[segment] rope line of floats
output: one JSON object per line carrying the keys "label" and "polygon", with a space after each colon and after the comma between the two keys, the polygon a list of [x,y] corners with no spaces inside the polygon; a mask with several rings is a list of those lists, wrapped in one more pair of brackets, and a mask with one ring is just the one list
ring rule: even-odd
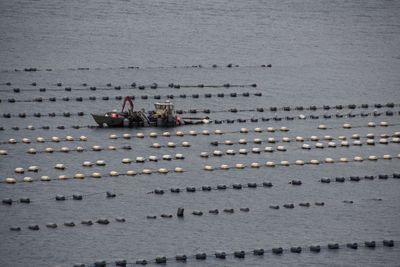
{"label": "rope line of floats", "polygon": [[[203,171],[223,171],[236,169],[237,170],[249,169],[249,168],[253,169],[282,167],[297,166],[303,166],[307,165],[318,166],[326,164],[342,164],[355,162],[356,163],[362,163],[366,161],[372,162],[376,162],[380,160],[385,160],[400,159],[400,154],[393,156],[389,154],[385,154],[381,156],[370,155],[365,157],[359,156],[355,156],[352,158],[342,157],[336,160],[329,157],[321,160],[313,159],[307,161],[303,160],[295,160],[293,163],[287,160],[283,160],[279,162],[267,161],[265,164],[254,162],[249,165],[242,163],[237,163],[232,166],[225,164],[220,165],[220,167],[214,167],[210,165],[203,166]],[[74,176],[64,175],[60,175],[56,180],[60,181],[73,179],[74,180],[82,180],[88,177],[88,178],[99,179],[105,177],[120,177],[126,176],[131,177],[137,175],[149,175],[154,174],[165,175],[171,173],[183,173],[187,171],[181,167],[175,167],[174,169],[160,168],[157,170],[146,168],[138,172],[134,170],[122,171],[110,171],[109,173],[103,174],[99,172],[94,172],[90,174],[85,174],[82,172],[77,172]],[[13,177],[8,177],[0,181],[0,183],[10,184],[23,183],[30,183],[39,181],[46,182],[54,181],[51,177],[46,175],[39,176],[41,177],[33,178],[28,176],[20,180]],[[34,173],[38,172],[38,166],[32,166],[27,169]]]}
{"label": "rope line of floats", "polygon": [[27,67],[20,69],[17,68],[13,69],[5,69],[0,71],[4,73],[11,72],[40,72],[45,71],[47,72],[64,70],[73,71],[78,71],[101,70],[136,70],[140,69],[142,70],[165,69],[203,69],[226,68],[271,68],[272,64],[248,65],[243,65],[241,66],[237,64],[230,63],[226,65],[221,64],[221,65],[216,64],[208,65],[197,64],[193,65],[188,65],[176,66],[178,65],[170,66],[155,66],[151,67],[149,66],[145,67],[133,66],[108,67],[81,67],[60,69],[54,68]]}
{"label": "rope line of floats", "polygon": [[325,184],[329,184],[334,182],[339,183],[344,183],[345,181],[358,182],[362,180],[368,181],[376,179],[381,180],[387,180],[390,178],[396,179],[400,179],[400,173],[395,173],[391,174],[387,174],[371,175],[359,176],[355,175],[347,177],[343,177],[343,176],[332,178],[327,177],[323,177],[318,181]]}
{"label": "rope line of floats", "polygon": [[[260,121],[263,122],[279,122],[283,120],[289,121],[298,120],[305,120],[310,119],[314,120],[325,119],[330,119],[335,118],[339,119],[346,118],[346,119],[358,117],[368,117],[370,116],[379,117],[383,115],[389,117],[396,115],[400,115],[400,111],[396,112],[389,111],[391,112],[381,113],[376,112],[370,113],[348,114],[339,114],[318,116],[314,115],[308,115],[308,116],[301,114],[297,117],[288,117],[290,116],[282,117],[274,117],[246,118],[219,120],[209,121],[210,124],[232,124],[236,122],[239,123],[256,123]],[[60,125],[55,127],[51,127],[47,125],[38,127],[38,129],[46,130],[55,129],[59,130],[70,129],[90,128],[88,129],[102,128],[97,125],[69,125],[71,126]],[[16,126],[7,129],[0,125],[0,131],[11,130],[18,131],[22,129],[31,130],[36,130],[36,127],[32,125],[27,125],[29,126],[23,128]],[[344,129],[366,127],[363,125],[356,126],[354,127],[350,124],[346,123],[342,125]],[[390,126],[395,126],[400,124],[398,123],[393,123],[389,124],[386,122],[381,122],[379,126],[385,127]],[[318,126],[318,130],[335,129],[332,127],[328,127],[323,124]],[[370,127],[377,127],[376,123],[370,121],[367,126]]]}
{"label": "rope line of floats", "polygon": [[[98,91],[125,90],[131,90],[138,89],[136,90],[154,89],[169,89],[192,88],[238,88],[253,87],[257,87],[257,84],[232,84],[228,83],[222,84],[196,84],[198,85],[190,84],[179,84],[171,83],[167,85],[158,85],[157,83],[153,83],[149,85],[138,85],[135,82],[129,85],[121,85],[113,86],[110,82],[105,86],[90,86],[88,87],[86,83],[81,84],[82,87],[67,87],[61,88],[62,83],[58,83],[56,84],[58,88],[43,88],[45,87],[37,88],[18,88],[0,89],[0,92],[8,92],[19,93],[27,91],[35,92],[60,91],[70,92],[75,91],[86,91],[84,90],[93,91]],[[38,86],[36,82],[30,84],[35,87]]]}
{"label": "rope line of floats", "polygon": [[[0,103],[32,103],[53,102],[62,101],[67,102],[75,100],[77,102],[103,100],[101,101],[118,100],[123,100],[124,96],[117,96],[113,97],[107,96],[98,97],[94,96],[90,96],[88,97],[77,97],[73,98],[69,97],[51,97],[49,98],[37,97],[33,99],[18,99],[12,98],[4,99],[0,99]],[[137,96],[133,95],[129,96],[133,99],[137,99],[146,100],[153,99],[157,100],[164,99],[170,99],[179,98],[184,99],[188,98],[197,99],[203,96],[198,94],[194,94],[190,95],[183,94],[177,95],[170,94],[168,95],[156,95],[152,96],[146,95]],[[251,93],[247,92],[239,93],[234,92],[229,94],[223,93],[208,93],[204,95],[204,98],[210,98],[215,97],[222,98],[228,96],[232,98],[241,97],[250,97],[254,96],[258,97],[262,97],[264,95],[260,92]]]}
{"label": "rope line of floats", "polygon": [[[359,106],[353,105],[344,106],[342,105],[332,106],[334,107],[327,106],[319,107],[315,106],[305,107],[307,108],[299,107],[293,108],[289,106],[285,107],[277,107],[263,108],[261,107],[253,109],[241,109],[233,108],[225,110],[211,110],[207,109],[199,110],[201,109],[180,110],[176,110],[177,114],[193,114],[202,113],[206,114],[215,113],[229,113],[252,112],[272,112],[285,111],[289,112],[292,110],[300,111],[299,110],[315,111],[320,110],[328,110],[332,109],[341,110],[344,108],[347,108],[352,110],[357,109],[369,109],[369,104],[364,104]],[[66,117],[66,118],[78,116],[81,117],[90,115],[82,111],[78,112],[70,112],[66,111],[62,113],[50,112],[46,114],[38,112],[31,114],[23,113],[15,114],[7,113],[3,113],[3,118],[25,118],[34,117],[38,118],[43,117],[47,117],[51,118],[56,117]],[[386,103],[388,104],[375,104],[374,107],[377,108],[387,107],[390,108],[399,107],[400,104]]]}
{"label": "rope line of floats", "polygon": [[256,257],[260,257],[276,255],[281,256],[287,253],[295,254],[306,253],[317,254],[323,251],[335,251],[342,250],[353,251],[359,248],[367,250],[374,250],[377,248],[384,248],[389,249],[399,245],[400,241],[399,241],[385,239],[381,241],[373,241],[375,240],[360,242],[339,243],[331,242],[326,244],[322,244],[305,246],[296,246],[285,248],[280,247],[264,248],[257,248],[249,250],[239,250],[228,252],[220,250],[213,252],[205,253],[207,252],[199,252],[189,255],[183,254],[179,254],[175,256],[160,256],[150,259],[141,259],[133,260],[132,262],[125,259],[120,259],[112,261],[100,260],[96,261],[93,263],[75,263],[72,267],[105,267],[109,265],[114,266],[128,266],[154,264],[159,264],[164,265],[170,262],[180,263],[184,263],[188,261],[204,261],[211,258],[213,259],[222,261],[228,258],[243,260],[247,257],[251,256]]}
{"label": "rope line of floats", "polygon": [[356,156],[352,158],[342,157],[338,159],[334,159],[329,157],[321,160],[316,159],[312,159],[307,161],[303,160],[295,160],[293,163],[287,160],[283,160],[279,162],[268,161],[264,164],[256,162],[254,162],[249,165],[242,163],[237,163],[232,166],[228,164],[223,164],[218,167],[214,167],[211,165],[205,165],[203,168],[204,171],[216,171],[236,170],[240,170],[252,168],[252,169],[269,168],[281,167],[298,166],[303,166],[308,165],[317,166],[327,164],[342,164],[354,162],[359,163],[366,161],[375,162],[379,160],[385,160],[400,159],[400,153],[393,158],[390,154],[386,154],[379,157],[374,155],[370,155],[365,158],[361,156]]}

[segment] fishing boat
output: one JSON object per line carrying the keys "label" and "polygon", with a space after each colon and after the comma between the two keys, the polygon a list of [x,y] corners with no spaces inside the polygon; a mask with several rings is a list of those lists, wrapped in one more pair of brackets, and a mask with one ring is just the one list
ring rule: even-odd
{"label": "fishing boat", "polygon": [[[182,118],[176,114],[173,103],[167,100],[164,102],[156,102],[154,105],[154,110],[147,112],[144,109],[140,110],[134,110],[134,105],[131,97],[126,96],[123,103],[121,113],[116,110],[102,114],[91,114],[93,118],[100,127],[125,127],[123,126],[132,127],[170,127],[188,124],[205,124],[210,122],[208,117],[200,118]],[[125,112],[125,109],[128,103],[129,106]]]}

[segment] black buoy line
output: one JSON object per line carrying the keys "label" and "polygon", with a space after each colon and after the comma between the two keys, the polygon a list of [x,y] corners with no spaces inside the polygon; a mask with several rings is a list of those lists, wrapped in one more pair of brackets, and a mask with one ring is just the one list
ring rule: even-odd
{"label": "black buoy line", "polygon": [[325,184],[336,183],[343,183],[346,181],[354,182],[358,182],[362,180],[364,181],[379,180],[387,180],[390,178],[396,179],[400,179],[400,173],[395,173],[391,174],[387,174],[369,175],[362,176],[354,175],[345,177],[343,176],[332,177],[332,178],[327,177],[323,177],[317,181]]}
{"label": "black buoy line", "polygon": [[[133,95],[129,96],[133,99],[148,100],[153,99],[157,100],[162,99],[173,99],[177,98],[184,99],[188,98],[192,99],[205,98],[210,98],[215,97],[222,98],[226,95],[228,97],[234,98],[241,97],[263,97],[262,93],[260,92],[251,93],[247,92],[239,93],[225,93],[221,92],[219,93],[199,95],[201,94],[182,95],[184,94],[178,95],[171,94],[165,95],[156,95],[152,96],[146,95],[141,95],[137,96]],[[54,102],[61,101],[66,102],[73,101],[77,102],[92,101],[102,100],[103,101],[117,100],[119,101],[123,100],[124,96],[117,96],[113,97],[109,96],[103,96],[99,97],[93,96],[87,97],[51,97],[49,98],[37,97],[33,99],[18,99],[12,98],[4,99],[0,99],[0,103],[33,103]]]}
{"label": "black buoy line", "polygon": [[[288,112],[292,110],[299,111],[299,107],[294,109],[290,107],[280,107],[278,108],[274,107],[266,108],[260,107],[253,109],[241,109],[233,108],[222,110],[197,109],[183,110],[176,110],[177,114],[193,114],[202,113],[206,114],[221,113],[230,113],[253,112],[260,112],[258,113],[267,112],[273,112],[284,111]],[[49,118],[58,117],[81,117],[91,115],[82,111],[78,112],[71,112],[65,111],[61,113],[57,112],[53,112],[43,113],[38,112],[31,114],[23,113],[15,114],[7,113],[3,113],[3,118],[27,118],[34,117],[38,118],[43,117],[51,117]],[[323,107],[312,106],[304,108],[304,110],[309,111],[328,110],[333,109],[342,110],[343,108],[338,109],[334,107],[327,109]],[[358,109],[366,109],[369,107],[374,107],[371,105],[367,105],[366,108],[364,104],[350,108],[354,105],[347,105],[343,106],[341,105],[337,105],[351,110]],[[382,107],[386,107],[391,108],[400,106],[400,104],[386,103],[388,104],[375,104],[375,106]],[[333,115],[323,114],[321,116],[326,116],[323,118],[333,117]]]}
{"label": "black buoy line", "polygon": [[[76,71],[111,70],[145,70],[168,69],[204,69],[227,68],[271,68],[272,64],[247,65],[240,65],[231,63],[225,64],[227,65],[222,64],[202,65],[203,64],[186,65],[176,66],[178,65],[170,66],[152,66],[154,67],[149,66],[145,67],[133,66],[107,67],[106,68],[96,67],[79,67],[62,69],[52,68],[43,68],[43,69],[36,67],[26,67],[21,69],[15,68],[17,69],[10,69],[0,70],[0,72],[6,73],[11,72],[40,72],[47,71],[45,72],[60,71]],[[11,84],[10,82],[7,82],[6,85]]]}
{"label": "black buoy line", "polygon": [[103,267],[111,265],[112,266],[132,266],[152,264],[159,265],[164,265],[170,263],[183,263],[193,261],[205,261],[208,259],[213,259],[219,261],[223,261],[230,258],[242,261],[247,257],[251,257],[282,256],[289,253],[292,254],[298,254],[305,253],[318,254],[322,251],[333,251],[338,252],[342,250],[355,251],[358,249],[364,249],[372,252],[378,248],[383,249],[391,249],[398,246],[400,242],[389,239],[385,239],[380,241],[368,240],[370,241],[356,241],[337,243],[333,242],[321,244],[294,246],[285,248],[279,247],[259,248],[231,251],[228,252],[220,250],[212,252],[196,252],[198,253],[188,255],[184,254],[179,254],[175,256],[159,256],[149,259],[142,259],[132,260],[120,259],[112,261],[98,260],[93,263],[77,263],[73,264],[73,267]]}
{"label": "black buoy line", "polygon": [[133,90],[143,90],[150,89],[154,90],[159,89],[170,89],[193,88],[236,88],[257,87],[257,84],[232,84],[228,83],[222,84],[198,84],[194,85],[186,84],[177,84],[171,83],[168,85],[158,85],[157,83],[153,83],[149,85],[137,85],[135,82],[130,85],[120,85],[112,86],[110,83],[105,86],[88,86],[86,85],[82,87],[67,87],[61,88],[61,86],[57,87],[49,88],[43,88],[45,87],[38,88],[36,83],[33,84],[34,88],[14,88],[0,89],[0,92],[11,92],[15,93],[28,92],[40,92],[44,93],[48,91],[59,91],[63,92],[82,91],[110,91]]}
{"label": "black buoy line", "polygon": [[[300,115],[296,117],[288,117],[290,116],[283,117],[273,116],[275,117],[243,118],[234,119],[218,120],[210,120],[209,124],[217,124],[215,125],[223,124],[246,123],[271,122],[291,121],[296,120],[307,120],[336,119],[345,119],[369,117],[371,116],[376,117],[384,116],[391,117],[395,115],[397,116],[400,115],[400,111],[389,113],[383,113],[374,111],[376,112],[363,113],[355,114],[336,114],[333,116],[329,116],[325,114],[324,116],[308,115]],[[91,129],[98,128],[103,128],[96,125],[71,125],[69,126],[61,125],[53,127],[47,125],[45,126],[36,127],[39,129],[48,130],[52,129],[63,130],[67,128],[70,129],[76,129],[87,128]],[[374,127],[378,126],[384,127],[400,125],[399,123],[383,123],[386,125],[382,125],[383,121],[378,125],[372,122],[367,125],[357,125],[349,127],[351,128]],[[14,126],[8,129],[16,131],[23,129],[30,130],[35,130],[36,126],[28,125],[27,127],[21,128],[17,126]],[[334,129],[336,127],[328,127],[324,125],[319,125],[318,130]],[[6,130],[4,127],[0,126],[0,131]],[[370,126],[371,123],[375,125]]]}

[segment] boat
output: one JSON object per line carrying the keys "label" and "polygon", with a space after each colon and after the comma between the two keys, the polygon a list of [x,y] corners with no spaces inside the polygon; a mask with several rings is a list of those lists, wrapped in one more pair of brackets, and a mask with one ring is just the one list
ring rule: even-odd
{"label": "boat", "polygon": [[[174,104],[167,100],[164,102],[156,102],[154,105],[154,110],[147,112],[144,109],[140,110],[134,110],[134,105],[131,97],[126,96],[123,103],[121,113],[116,110],[102,114],[91,114],[96,123],[101,127],[171,127],[189,124],[205,124],[210,122],[208,117],[200,118],[182,118],[176,114]],[[128,103],[129,106],[125,112],[125,109]]]}

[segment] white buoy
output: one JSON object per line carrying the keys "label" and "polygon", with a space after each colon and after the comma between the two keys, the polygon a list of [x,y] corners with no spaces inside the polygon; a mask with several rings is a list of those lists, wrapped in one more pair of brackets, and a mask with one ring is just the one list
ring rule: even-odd
{"label": "white buoy", "polygon": [[226,145],[233,145],[233,142],[230,140],[225,140],[224,143]]}
{"label": "white buoy", "polygon": [[364,159],[360,156],[356,156],[352,159],[356,162],[362,162],[363,160]]}
{"label": "white buoy", "polygon": [[339,162],[343,163],[347,163],[348,161],[349,160],[345,157],[343,157],[339,159]]}
{"label": "white buoy", "polygon": [[145,158],[140,156],[136,157],[135,161],[138,163],[144,163],[145,162]]}
{"label": "white buoy", "polygon": [[275,143],[276,142],[275,138],[271,137],[270,136],[267,140],[268,143]]}
{"label": "white buoy", "polygon": [[336,143],[334,142],[328,142],[328,147],[335,148],[336,147]]}
{"label": "white buoy", "polygon": [[22,174],[26,171],[22,168],[20,167],[16,167],[18,168],[15,168],[15,173]]}
{"label": "white buoy", "polygon": [[261,133],[263,131],[262,128],[257,127],[257,128],[254,129],[254,132],[259,133]]}
{"label": "white buoy", "polygon": [[[167,146],[171,148],[175,148],[176,146],[177,145],[173,142],[169,142],[168,141]],[[153,145],[154,145],[154,144],[153,143]]]}
{"label": "white buoy", "polygon": [[142,133],[137,133],[136,136],[138,138],[144,138],[144,134]]}
{"label": "white buoy", "polygon": [[202,133],[204,135],[210,135],[210,132],[207,130],[203,130]]}
{"label": "white buoy", "polygon": [[174,171],[178,173],[180,173],[184,172],[184,169],[180,167],[175,167]]}
{"label": "white buoy", "polygon": [[344,147],[348,147],[349,145],[348,141],[341,141],[340,145]]}
{"label": "white buoy", "polygon": [[27,176],[28,177],[24,177],[23,180],[23,182],[33,182],[33,179],[32,178]]}
{"label": "white buoy", "polygon": [[216,156],[222,156],[223,155],[222,151],[218,150],[214,150],[216,151],[213,151],[213,155]]}
{"label": "white buoy", "polygon": [[60,142],[60,141],[59,137],[53,136],[52,138],[51,136],[51,141],[54,142]]}
{"label": "white buoy", "polygon": [[66,141],[74,141],[74,137],[68,135],[68,136],[65,137]]}
{"label": "white buoy", "polygon": [[369,133],[365,136],[369,139],[374,139],[375,137],[376,136],[372,133]]}
{"label": "white buoy", "polygon": [[342,140],[343,142],[343,140],[347,140],[347,137],[345,136],[338,136],[338,140]]}
{"label": "white buoy", "polygon": [[209,154],[206,152],[201,152],[200,155],[200,157],[207,158],[209,157]]}
{"label": "white buoy", "polygon": [[375,141],[372,139],[368,139],[366,143],[368,144],[366,145],[375,145]]}
{"label": "white buoy", "polygon": [[220,130],[218,129],[214,131],[214,134],[218,135],[222,135],[224,133]]}
{"label": "white buoy", "polygon": [[240,133],[248,133],[248,129],[246,128],[241,128],[240,131]]}
{"label": "white buoy", "polygon": [[92,147],[93,151],[101,151],[102,150],[101,146],[96,145]]}
{"label": "white buoy", "polygon": [[39,168],[38,166],[29,166],[28,169],[28,171],[33,172],[38,172]]}
{"label": "white buoy", "polygon": [[8,154],[7,150],[0,150],[0,155],[7,155]]}
{"label": "white buoy", "polygon": [[354,142],[353,140],[353,145],[356,146],[362,146],[362,142],[359,140],[355,140]]}
{"label": "white buoy", "polygon": [[357,139],[356,140],[360,139],[360,135],[358,134],[354,134],[350,137],[353,139]]}
{"label": "white buoy", "polygon": [[304,142],[304,138],[300,136],[298,136],[294,139],[298,142]]}
{"label": "white buoy", "polygon": [[91,177],[94,178],[101,178],[101,174],[97,172],[95,172],[91,174]]}
{"label": "white buoy", "polygon": [[287,150],[285,146],[277,146],[276,150],[278,151],[282,151],[283,152]]}
{"label": "white buoy", "polygon": [[290,166],[290,165],[289,161],[284,160],[280,162],[281,167],[282,166],[286,166],[284,167]]}
{"label": "white buoy", "polygon": [[325,135],[324,138],[324,140],[329,141],[333,140],[333,137],[329,135]]}
{"label": "white buoy", "polygon": [[112,151],[116,150],[116,147],[115,146],[111,146],[111,145],[107,147],[107,149]]}
{"label": "white buoy", "polygon": [[[153,143],[152,146],[154,148],[159,148],[162,146],[158,143]],[[169,143],[168,142],[168,144],[169,144]]]}
{"label": "white buoy", "polygon": [[301,146],[302,149],[310,150],[311,148],[312,147],[308,144],[302,144],[302,148]]}
{"label": "white buoy", "polygon": [[226,151],[227,156],[228,155],[235,155],[236,154],[235,150],[230,150],[232,149]]}
{"label": "white buoy", "polygon": [[388,154],[384,154],[386,155],[383,155],[383,159],[387,160],[391,160],[392,158],[392,156]]}
{"label": "white buoy", "polygon": [[264,151],[270,153],[274,152],[274,151],[273,147],[267,146],[264,148]]}
{"label": "white buoy", "polygon": [[169,172],[168,169],[164,168],[161,168],[157,171],[162,174],[167,174]]}
{"label": "white buoy", "polygon": [[296,160],[295,163],[295,165],[303,165],[306,163],[302,160]]}
{"label": "white buoy", "polygon": [[213,171],[214,169],[212,166],[208,165],[207,164],[204,168],[204,170],[209,171]]}
{"label": "white buoy", "polygon": [[87,137],[82,135],[82,136],[79,137],[79,140],[82,141],[87,141],[88,140]]}
{"label": "white buoy", "polygon": [[235,163],[235,168],[238,169],[243,169],[247,166],[246,165],[241,163],[237,163],[236,165]]}
{"label": "white buoy", "polygon": [[48,153],[53,153],[54,151],[54,149],[50,147],[46,147],[48,148],[45,148],[45,152]]}
{"label": "white buoy", "polygon": [[247,140],[245,139],[239,139],[239,144],[247,144]]}
{"label": "white buoy", "polygon": [[137,173],[133,170],[128,170],[126,173],[126,175],[131,176],[135,176],[136,174]]}
{"label": "white buoy", "polygon": [[388,134],[384,133],[382,134],[380,134],[380,138],[389,138],[390,136]]}
{"label": "white buoy", "polygon": [[70,177],[66,175],[61,175],[57,178],[60,180],[65,180],[70,179]]}
{"label": "white buoy", "polygon": [[382,139],[379,139],[379,143],[382,144],[388,144],[388,139],[384,138],[380,138]]}
{"label": "white buoy", "polygon": [[116,134],[112,134],[108,137],[111,139],[118,139],[118,136]]}
{"label": "white buoy", "polygon": [[246,149],[239,149],[239,154],[246,155],[248,153]]}
{"label": "white buoy", "polygon": [[171,155],[166,154],[162,156],[162,159],[165,160],[169,161],[173,159],[172,158]]}
{"label": "white buoy", "polygon": [[154,132],[151,132],[149,135],[149,137],[153,138],[157,138],[158,134]]}
{"label": "white buoy", "polygon": [[5,178],[5,182],[9,184],[15,184],[16,183],[16,179],[11,177],[7,177],[9,178]]}
{"label": "white buoy", "polygon": [[287,137],[284,137],[283,136],[282,141],[287,143],[291,142],[291,138]]}
{"label": "white buoy", "polygon": [[376,124],[373,122],[368,122],[367,126],[368,124],[368,127],[376,127]]}
{"label": "white buoy", "polygon": [[331,158],[325,158],[324,162],[325,160],[325,163],[334,163],[335,161]]}
{"label": "white buoy", "polygon": [[373,161],[377,161],[378,159],[378,157],[374,155],[370,155],[369,157],[368,155],[368,160]]}
{"label": "white buoy", "polygon": [[27,144],[31,143],[31,140],[28,138],[23,138],[22,141],[23,143]]}
{"label": "white buoy", "polygon": [[16,139],[11,138],[11,139],[8,140],[8,143],[11,144],[16,144],[17,143]]}
{"label": "white buoy", "polygon": [[148,157],[149,161],[156,162],[158,161],[158,157],[153,155],[152,155]]}
{"label": "white buoy", "polygon": [[322,148],[320,149],[325,148],[325,145],[322,143],[315,143],[315,147],[318,148]]}
{"label": "white buoy", "polygon": [[383,127],[387,127],[389,124],[387,122],[383,121],[381,123],[380,121],[380,126]]}
{"label": "white buoy", "polygon": [[392,143],[400,143],[400,138],[396,137],[393,137],[391,140]]}
{"label": "white buoy", "polygon": [[267,130],[267,132],[275,132],[275,128],[273,127],[269,127],[265,130]]}
{"label": "white buoy", "polygon": [[92,167],[93,165],[93,163],[89,161],[84,161],[82,164],[82,166],[87,167]]}
{"label": "white buoy", "polygon": [[51,181],[51,178],[49,176],[43,175],[45,176],[41,176],[40,179],[42,181],[46,181],[44,182]]}
{"label": "white buoy", "polygon": [[84,179],[85,177],[85,175],[81,173],[77,173],[74,175],[74,179]]}
{"label": "white buoy", "polygon": [[54,168],[60,170],[64,170],[65,169],[65,165],[60,163],[56,164]]}
{"label": "white buoy", "polygon": [[183,154],[178,153],[176,154],[175,155],[175,159],[181,160],[185,158]]}
{"label": "white buoy", "polygon": [[252,153],[259,154],[261,152],[260,148],[252,148]]}
{"label": "white buoy", "polygon": [[171,136],[170,132],[163,132],[162,136],[166,137],[170,137]]}
{"label": "white buoy", "polygon": [[221,170],[227,170],[231,167],[230,166],[226,164],[222,164],[220,167]]}
{"label": "white buoy", "polygon": [[351,124],[347,123],[344,123],[343,126],[344,129],[351,129],[352,128]]}
{"label": "white buoy", "polygon": [[289,130],[290,129],[284,126],[282,126],[281,128],[280,126],[280,131],[284,132],[288,132]]}
{"label": "white buoy", "polygon": [[79,146],[76,148],[77,153],[78,152],[83,152],[84,150],[84,148]]}
{"label": "white buoy", "polygon": [[260,164],[256,162],[252,162],[254,163],[251,163],[251,168],[260,168]]}
{"label": "white buoy", "polygon": [[42,137],[37,137],[36,140],[38,143],[44,143],[45,141],[46,140]]}
{"label": "white buoy", "polygon": [[104,160],[97,160],[96,163],[97,166],[105,166],[106,164]]}
{"label": "white buoy", "polygon": [[267,161],[266,164],[267,167],[275,167],[275,163],[272,161]]}
{"label": "white buoy", "polygon": [[259,138],[256,138],[252,141],[256,144],[261,144],[262,142],[263,141]]}
{"label": "white buoy", "polygon": [[315,165],[321,164],[320,163],[320,161],[315,159],[312,159],[312,161],[311,159],[309,163]]}
{"label": "white buoy", "polygon": [[71,150],[67,147],[62,147],[60,150],[62,152],[67,153]]}
{"label": "white buoy", "polygon": [[317,136],[311,136],[310,139],[312,141],[319,141],[319,137]]}
{"label": "white buoy", "polygon": [[192,136],[197,136],[197,132],[193,130],[192,130],[188,132],[190,133],[189,134]]}
{"label": "white buoy", "polygon": [[116,171],[110,171],[109,175],[113,177],[119,176],[119,173]]}
{"label": "white buoy", "polygon": [[322,130],[326,130],[327,129],[326,125],[322,124],[321,123],[318,127],[318,129]]}

